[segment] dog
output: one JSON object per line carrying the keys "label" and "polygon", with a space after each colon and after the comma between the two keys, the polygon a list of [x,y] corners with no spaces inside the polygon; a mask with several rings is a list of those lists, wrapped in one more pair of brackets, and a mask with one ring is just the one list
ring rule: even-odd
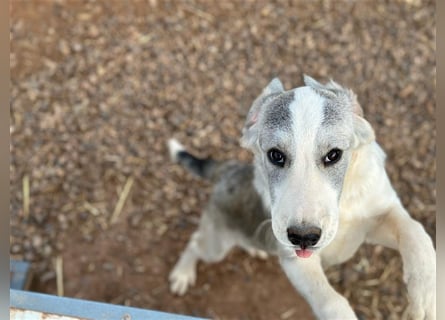
{"label": "dog", "polygon": [[196,175],[214,182],[213,192],[200,220],[198,229],[193,234],[179,260],[169,275],[170,288],[173,293],[183,295],[196,279],[197,261],[214,262],[221,261],[231,248],[238,246],[252,254],[265,257],[269,254],[278,256],[280,264],[292,284],[309,303],[316,317],[320,319],[358,319],[347,300],[330,285],[323,269],[331,265],[342,263],[352,257],[362,243],[375,244],[398,250],[403,262],[403,278],[406,283],[409,301],[408,314],[414,319],[436,319],[436,258],[433,243],[421,224],[413,219],[403,206],[392,186],[384,167],[385,153],[376,141],[373,129],[364,116],[355,93],[333,81],[323,84],[305,75],[303,86],[286,91],[278,78],[274,78],[254,101],[247,115],[240,142],[241,146],[253,152],[253,164],[198,158],[191,154],[175,139],[168,140],[170,157]]}

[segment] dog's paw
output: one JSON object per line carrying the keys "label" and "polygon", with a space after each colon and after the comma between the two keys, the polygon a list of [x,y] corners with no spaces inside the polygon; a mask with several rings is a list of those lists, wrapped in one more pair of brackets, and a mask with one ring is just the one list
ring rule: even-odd
{"label": "dog's paw", "polygon": [[410,303],[408,307],[408,313],[409,319],[416,320],[436,320],[436,302],[435,287],[432,287],[428,292],[421,296],[416,294],[415,298],[410,298]]}
{"label": "dog's paw", "polygon": [[195,284],[196,278],[196,273],[194,269],[182,269],[176,268],[169,274],[170,287],[170,291],[173,293],[181,296],[184,295],[189,287]]}
{"label": "dog's paw", "polygon": [[435,279],[433,275],[435,273],[435,269],[433,273],[429,273],[427,277],[420,278],[417,276],[407,283],[409,297],[408,316],[410,319],[417,320],[436,320],[436,292]]}
{"label": "dog's paw", "polygon": [[357,316],[354,312],[349,303],[345,298],[337,294],[329,298],[322,304],[314,310],[315,313],[319,319],[331,319],[352,320],[358,320]]}
{"label": "dog's paw", "polygon": [[255,258],[259,258],[265,260],[268,258],[268,253],[262,250],[257,249],[253,248],[251,248],[247,249],[247,251],[250,256]]}
{"label": "dog's paw", "polygon": [[416,304],[418,303],[411,303],[408,307],[408,318],[414,320],[435,320],[436,318],[435,309],[435,302],[434,305],[433,307],[433,303],[427,303],[427,306]]}

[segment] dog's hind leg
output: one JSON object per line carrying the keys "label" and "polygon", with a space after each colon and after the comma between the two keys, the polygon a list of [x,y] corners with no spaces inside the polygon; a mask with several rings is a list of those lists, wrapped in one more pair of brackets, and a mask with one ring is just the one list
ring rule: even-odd
{"label": "dog's hind leg", "polygon": [[179,295],[183,295],[187,290],[189,286],[194,284],[196,279],[196,265],[198,261],[199,257],[199,241],[200,235],[199,230],[193,233],[189,241],[185,250],[181,255],[179,260],[171,272],[169,276],[170,286],[170,290],[174,293]]}
{"label": "dog's hind leg", "polygon": [[199,228],[194,232],[189,241],[186,248],[170,274],[169,278],[171,291],[179,295],[183,295],[187,291],[188,287],[194,284],[196,279],[196,267],[199,259],[209,263],[221,261],[232,247],[235,245],[234,237],[227,234],[227,229],[222,225],[217,225],[210,212],[205,211],[201,219]]}
{"label": "dog's hind leg", "polygon": [[268,258],[268,254],[266,251],[262,250],[252,247],[246,246],[242,246],[245,251],[252,257],[255,258],[259,258],[264,260]]}

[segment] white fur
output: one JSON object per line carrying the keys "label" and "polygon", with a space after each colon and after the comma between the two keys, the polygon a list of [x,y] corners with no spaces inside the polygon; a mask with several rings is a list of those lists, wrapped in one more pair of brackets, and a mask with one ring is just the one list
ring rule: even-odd
{"label": "white fur", "polygon": [[398,250],[401,254],[404,266],[404,279],[407,284],[410,303],[409,310],[412,319],[435,319],[436,301],[436,259],[431,239],[420,224],[411,218],[402,206],[394,190],[391,186],[385,171],[381,149],[374,143],[357,151],[348,171],[340,203],[340,211],[337,231],[335,237],[328,246],[318,251],[310,259],[300,259],[288,254],[283,254],[280,260],[283,268],[291,281],[308,301],[317,317],[321,319],[355,319],[352,310],[340,295],[334,291],[325,278],[320,265],[327,266],[344,262],[352,256],[363,242],[367,242],[382,245]]}
{"label": "white fur", "polygon": [[[313,94],[313,90],[307,86],[295,90],[295,102],[290,105],[293,126],[292,134],[286,146],[293,156],[293,163],[286,178],[281,185],[277,186],[277,193],[281,197],[271,206],[272,216],[272,225],[276,237],[283,242],[287,242],[287,234],[286,229],[290,226],[296,224],[304,224],[320,226],[323,231],[323,235],[333,234],[336,221],[332,221],[327,218],[330,214],[330,208],[336,208],[336,195],[332,192],[332,188],[324,179],[316,165],[314,158],[316,136],[322,120],[322,107],[324,99],[318,95]],[[317,246],[322,246],[333,239],[323,236]]]}
{"label": "white fur", "polygon": [[180,152],[185,150],[184,146],[177,140],[173,138],[172,138],[168,140],[168,148],[171,160],[175,162],[177,162],[177,154]]}
{"label": "white fur", "polygon": [[[435,252],[430,238],[420,224],[411,218],[402,205],[390,182],[384,167],[385,154],[376,142],[366,142],[365,138],[373,140],[374,134],[365,132],[371,128],[368,123],[358,115],[354,115],[354,124],[361,125],[360,130],[346,148],[350,158],[348,168],[345,175],[339,201],[336,198],[336,190],[330,186],[322,169],[316,167],[314,155],[323,141],[317,141],[320,130],[328,130],[320,127],[323,98],[307,87],[295,90],[295,102],[290,105],[293,119],[292,139],[288,140],[287,150],[291,150],[293,162],[286,170],[285,177],[275,184],[267,181],[268,171],[273,170],[264,155],[267,149],[274,146],[264,141],[265,136],[258,137],[263,142],[248,146],[255,153],[256,175],[255,186],[264,197],[271,208],[273,232],[283,246],[280,257],[282,267],[293,284],[309,302],[318,318],[323,319],[356,319],[355,315],[346,300],[330,286],[321,267],[343,262],[351,257],[363,242],[379,244],[398,250],[401,254],[404,265],[404,279],[407,284],[412,319],[435,319],[435,279],[436,265]],[[308,259],[297,258],[286,238],[286,230],[291,224],[315,224],[323,229],[323,234],[312,257]],[[348,134],[348,128],[333,128],[340,136]],[[276,195],[275,201],[271,201],[270,190]],[[364,139],[360,146],[360,138]]]}
{"label": "white fur", "polygon": [[[412,219],[404,208],[391,184],[384,167],[385,153],[374,140],[374,133],[370,125],[362,116],[361,108],[352,92],[332,82],[325,86],[305,76],[306,87],[295,89],[293,99],[289,106],[292,118],[290,131],[284,129],[289,123],[278,126],[271,132],[264,124],[264,110],[271,101],[265,95],[285,92],[278,79],[274,79],[254,103],[249,113],[240,143],[254,153],[254,184],[266,208],[270,209],[273,233],[279,244],[278,254],[282,268],[294,286],[307,299],[318,319],[357,319],[347,300],[332,288],[323,271],[323,267],[344,262],[352,256],[363,242],[382,245],[399,251],[403,261],[403,271],[410,303],[409,313],[413,319],[435,320],[436,300],[436,258],[432,241],[419,222]],[[181,295],[196,279],[195,267],[198,259],[219,262],[233,245],[242,245],[248,252],[253,252],[237,234],[221,227],[205,213],[197,230],[170,276],[171,290]],[[315,246],[311,258],[298,258],[295,253],[296,248],[287,238],[287,228],[297,225],[312,225],[322,229],[321,238]],[[336,123],[328,128],[322,127],[323,113],[326,96],[340,94],[345,112],[345,121]],[[343,176],[319,164],[321,156],[330,149],[335,147],[343,149]],[[271,148],[285,149],[290,164],[284,168],[278,168],[270,163],[266,155]],[[170,154],[175,161],[178,152],[185,149],[176,140],[169,140]],[[339,176],[343,177],[341,186],[331,183]],[[323,95],[316,90],[333,90]]]}

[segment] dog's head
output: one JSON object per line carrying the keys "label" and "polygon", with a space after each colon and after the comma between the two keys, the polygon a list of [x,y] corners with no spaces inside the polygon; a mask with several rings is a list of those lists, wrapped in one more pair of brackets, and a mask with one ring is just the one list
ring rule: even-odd
{"label": "dog's head", "polygon": [[330,243],[335,236],[338,226],[339,204],[346,173],[354,150],[374,140],[374,133],[370,125],[363,117],[362,111],[353,92],[332,81],[324,85],[305,75],[304,80],[306,86],[286,91],[278,78],[273,79],[254,102],[248,114],[241,140],[242,146],[254,152],[256,169],[256,185],[271,210],[273,232],[278,240],[285,245],[293,246],[299,256],[306,257],[311,255],[311,249],[323,248]]}

